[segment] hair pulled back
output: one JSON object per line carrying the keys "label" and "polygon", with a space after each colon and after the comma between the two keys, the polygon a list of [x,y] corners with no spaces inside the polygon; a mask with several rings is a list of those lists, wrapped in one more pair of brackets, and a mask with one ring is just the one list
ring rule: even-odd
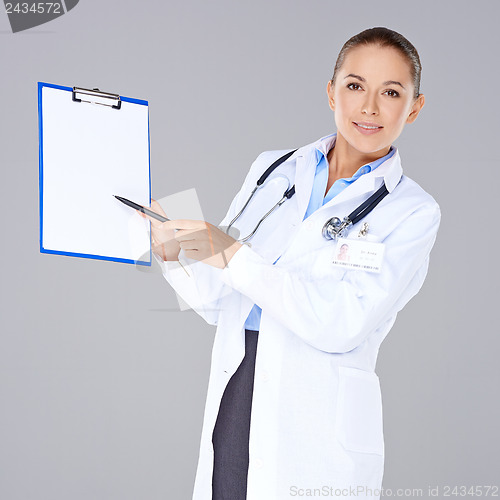
{"label": "hair pulled back", "polygon": [[331,81],[334,86],[337,74],[344,62],[346,57],[351,50],[358,46],[375,45],[379,47],[394,47],[406,59],[409,64],[414,87],[414,99],[417,99],[420,94],[421,65],[419,55],[415,47],[402,35],[392,30],[385,27],[375,27],[365,30],[355,35],[345,42],[338,55]]}

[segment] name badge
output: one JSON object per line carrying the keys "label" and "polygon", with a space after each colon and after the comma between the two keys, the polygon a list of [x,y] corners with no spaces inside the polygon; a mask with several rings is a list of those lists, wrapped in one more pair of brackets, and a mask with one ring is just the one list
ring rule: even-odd
{"label": "name badge", "polygon": [[371,242],[361,239],[347,239],[339,238],[335,246],[335,251],[332,263],[334,265],[352,269],[363,270],[369,272],[379,273],[381,271],[385,246],[384,244]]}

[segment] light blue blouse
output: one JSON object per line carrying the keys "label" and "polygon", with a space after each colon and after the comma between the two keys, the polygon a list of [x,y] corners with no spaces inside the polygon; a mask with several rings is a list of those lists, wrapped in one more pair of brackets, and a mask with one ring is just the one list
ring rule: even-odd
{"label": "light blue blouse", "polygon": [[[337,180],[330,188],[327,194],[323,197],[328,181],[328,162],[326,157],[333,144],[336,137],[336,133],[324,138],[316,149],[316,160],[317,158],[316,170],[310,200],[303,221],[319,208],[332,199],[361,176],[372,171],[388,159],[394,154],[395,150],[391,145],[389,153],[383,157],[376,160],[359,168],[351,178],[342,178]],[[261,308],[255,304],[245,321],[245,329],[258,331],[260,326]],[[279,258],[272,264],[274,264],[280,259]]]}

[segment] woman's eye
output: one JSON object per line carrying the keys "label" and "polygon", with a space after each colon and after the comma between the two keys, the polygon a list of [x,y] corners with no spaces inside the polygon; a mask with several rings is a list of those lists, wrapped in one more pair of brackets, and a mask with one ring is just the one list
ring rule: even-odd
{"label": "woman's eye", "polygon": [[351,86],[353,85],[357,87],[360,87],[359,84],[355,83],[349,83],[347,86],[347,88],[351,89],[352,91]]}
{"label": "woman's eye", "polygon": [[388,92],[392,93],[391,97],[399,97],[399,93],[396,91],[391,89],[386,91],[387,92]]}

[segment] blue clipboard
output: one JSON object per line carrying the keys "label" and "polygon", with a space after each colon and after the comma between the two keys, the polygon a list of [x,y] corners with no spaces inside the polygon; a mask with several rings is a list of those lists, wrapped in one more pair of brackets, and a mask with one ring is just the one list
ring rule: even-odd
{"label": "blue clipboard", "polygon": [[150,266],[152,261],[150,230],[150,223],[137,215],[135,211],[119,202],[114,195],[131,199],[144,206],[151,206],[151,192],[149,114],[148,102],[92,89],[70,87],[38,82],[39,144],[40,253],[45,253]]}

